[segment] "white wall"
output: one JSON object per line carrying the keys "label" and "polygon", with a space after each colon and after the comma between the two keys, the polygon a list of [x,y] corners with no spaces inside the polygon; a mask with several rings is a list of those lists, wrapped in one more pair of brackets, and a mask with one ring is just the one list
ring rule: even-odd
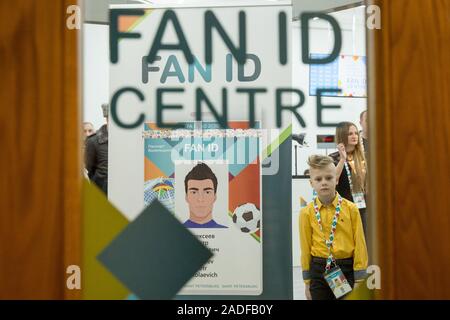
{"label": "white wall", "polygon": [[91,122],[96,130],[105,123],[102,112],[101,105],[109,102],[109,51],[108,42],[109,26],[97,24],[84,24],[83,37],[83,101],[83,121]]}
{"label": "white wall", "polygon": [[[292,39],[293,67],[293,87],[303,91],[306,99],[305,105],[299,109],[307,127],[303,129],[297,121],[293,118],[293,133],[307,133],[306,139],[310,147],[298,149],[298,162],[299,174],[303,174],[308,156],[312,154],[326,154],[326,150],[317,150],[316,134],[335,134],[335,128],[321,128],[317,127],[316,110],[317,97],[309,96],[309,65],[301,63],[300,24],[297,20],[293,25]],[[332,14],[337,20],[342,30],[342,41],[341,55],[351,55],[366,56],[366,50],[364,12],[364,6],[337,12]],[[323,121],[335,123],[343,121],[349,121],[355,123],[359,128],[359,115],[367,106],[367,98],[326,97],[322,99],[323,103],[329,105],[341,105],[341,109],[323,111]],[[312,199],[312,189],[306,180],[293,180],[292,186],[293,266],[299,266],[300,262],[299,233],[299,225],[298,221],[300,208],[300,195],[308,201]],[[330,53],[334,42],[334,37],[328,23],[318,20],[312,22],[310,26],[310,53]],[[293,142],[292,160],[294,173],[294,148],[295,142]],[[327,150],[328,154],[336,150]]]}

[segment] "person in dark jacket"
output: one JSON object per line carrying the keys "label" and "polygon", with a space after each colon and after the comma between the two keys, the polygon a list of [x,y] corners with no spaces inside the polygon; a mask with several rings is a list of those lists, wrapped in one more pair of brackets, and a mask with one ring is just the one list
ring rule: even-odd
{"label": "person in dark jacket", "polygon": [[97,132],[86,139],[85,158],[85,164],[88,174],[89,179],[93,182],[107,195],[108,171],[108,114],[109,106],[107,103],[102,105],[103,112],[106,122]]}

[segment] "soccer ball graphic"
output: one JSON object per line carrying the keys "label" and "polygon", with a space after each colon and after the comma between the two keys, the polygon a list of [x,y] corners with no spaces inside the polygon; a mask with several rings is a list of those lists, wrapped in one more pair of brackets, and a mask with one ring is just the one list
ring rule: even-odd
{"label": "soccer ball graphic", "polygon": [[260,228],[261,220],[261,214],[257,207],[252,203],[246,203],[246,204],[239,206],[235,209],[233,214],[232,219],[234,223],[242,232],[247,233],[252,233],[256,231]]}

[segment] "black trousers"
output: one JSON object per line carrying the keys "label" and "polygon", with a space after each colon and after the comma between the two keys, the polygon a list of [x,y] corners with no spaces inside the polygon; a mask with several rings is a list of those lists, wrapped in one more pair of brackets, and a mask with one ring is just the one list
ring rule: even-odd
{"label": "black trousers", "polygon": [[[311,277],[310,288],[310,292],[312,300],[337,300],[324,277],[324,275],[326,264],[326,259],[322,258],[312,257],[310,265],[310,273]],[[354,287],[353,258],[347,259],[336,259],[336,264],[340,267],[346,278],[352,288]]]}

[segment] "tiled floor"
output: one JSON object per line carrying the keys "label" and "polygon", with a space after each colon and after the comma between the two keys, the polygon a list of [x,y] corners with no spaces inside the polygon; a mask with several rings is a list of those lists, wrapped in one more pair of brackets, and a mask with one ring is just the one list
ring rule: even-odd
{"label": "tiled floor", "polygon": [[306,300],[305,291],[305,287],[302,276],[302,272],[300,267],[293,267],[293,279],[294,295],[293,293],[294,300]]}

